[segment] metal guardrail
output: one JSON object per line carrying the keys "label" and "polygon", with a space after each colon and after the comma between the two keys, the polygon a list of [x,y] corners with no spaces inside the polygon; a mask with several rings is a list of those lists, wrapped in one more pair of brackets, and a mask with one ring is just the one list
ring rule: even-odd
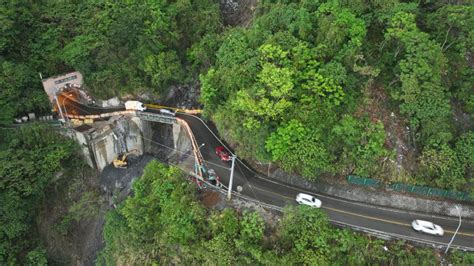
{"label": "metal guardrail", "polygon": [[[262,207],[282,212],[283,208],[281,207],[265,203],[249,197],[237,192],[233,191],[231,191],[232,195],[241,199],[252,202]],[[216,186],[206,181],[202,180],[201,180],[206,186],[224,195],[227,195],[227,188],[223,185],[224,188]]]}
{"label": "metal guardrail", "polygon": [[[394,239],[406,240],[423,245],[429,246],[431,247],[442,248],[447,246],[447,244],[427,240],[419,239],[407,236],[392,233],[388,233],[347,223],[342,222],[331,219],[328,220],[335,225],[341,227],[346,227],[375,236],[375,237],[387,240]],[[232,195],[241,199],[244,200],[255,203],[265,208],[275,210],[280,212],[284,211],[282,207],[277,206],[265,203],[236,192],[232,190]],[[212,189],[217,191],[222,194],[227,194],[227,188],[217,187],[206,181],[201,177],[200,181],[202,181],[208,187]],[[464,246],[456,245],[451,245],[451,247],[462,250],[467,251],[474,251],[474,248]],[[365,182],[365,184],[378,184],[378,180],[377,182]],[[194,173],[192,172],[189,174],[194,175]]]}
{"label": "metal guardrail", "polygon": [[380,187],[381,186],[381,182],[378,180],[373,179],[369,178],[365,178],[352,175],[349,175],[347,178],[348,182],[353,184],[360,185],[376,187]]}
{"label": "metal guardrail", "polygon": [[157,122],[169,124],[176,124],[178,123],[176,118],[168,115],[163,115],[154,113],[142,112],[137,111],[136,113],[137,115],[140,119],[153,122]]}
{"label": "metal guardrail", "polygon": [[423,186],[409,185],[400,183],[396,183],[389,186],[389,188],[398,191],[406,192],[426,196],[431,196],[447,198],[463,201],[474,201],[474,199],[466,192],[451,191],[443,189],[427,187]]}
{"label": "metal guardrail", "polygon": [[144,105],[148,108],[157,109],[166,109],[173,110],[177,112],[185,113],[190,114],[198,114],[202,113],[202,111],[201,109],[197,109],[191,110],[178,108],[165,106],[153,104],[146,104]]}
{"label": "metal guardrail", "polygon": [[94,120],[113,116],[128,115],[135,115],[143,120],[155,122],[159,122],[169,124],[176,124],[177,122],[175,117],[153,113],[144,112],[132,110],[126,110],[122,111],[118,111],[106,113],[103,113],[99,115],[80,115],[66,114],[65,116],[71,119],[77,119],[81,120],[90,119]]}
{"label": "metal guardrail", "polygon": [[99,114],[97,115],[92,114],[88,115],[79,115],[67,114],[63,115],[65,116],[72,119],[79,119],[83,120],[88,119],[92,119],[92,120],[104,118],[108,117],[115,116],[130,114],[134,114],[137,112],[133,110],[126,110],[124,111],[117,111]]}
{"label": "metal guardrail", "polygon": [[[442,249],[446,248],[447,244],[434,241],[426,240],[398,234],[393,233],[389,233],[377,230],[342,222],[331,219],[328,219],[331,223],[339,227],[348,228],[371,235],[378,238],[386,240],[390,240],[395,239],[409,241],[422,245],[438,249]],[[282,207],[277,206],[261,202],[257,200],[233,191],[232,190],[232,195],[241,199],[252,202],[265,208],[275,210],[280,212],[284,211]],[[217,191],[222,194],[226,195],[227,191],[226,190],[208,183],[210,182],[203,181],[206,185],[212,189]],[[474,248],[464,246],[456,245],[451,245],[451,247],[456,249],[473,252]]]}
{"label": "metal guardrail", "polygon": [[54,120],[42,121],[38,120],[38,121],[27,122],[15,124],[6,125],[4,126],[0,126],[0,129],[15,129],[20,128],[26,126],[30,126],[38,124],[36,123],[44,124],[48,125],[52,127],[61,127],[62,123],[58,120]]}
{"label": "metal guardrail", "polygon": [[[442,249],[446,248],[447,244],[433,241],[416,238],[408,236],[380,231],[360,226],[329,219],[330,222],[335,225],[341,227],[348,228],[374,236],[381,239],[388,240],[394,239],[411,241],[422,245],[438,249]],[[232,191],[232,195],[244,200],[252,202],[257,204],[265,208],[283,212],[283,208],[281,207],[265,203],[251,198],[236,192]],[[207,186],[225,195],[227,192],[221,188],[215,186],[207,182],[205,182]],[[465,251],[474,251],[474,248],[464,246],[456,245],[451,245],[452,248],[459,249]]]}
{"label": "metal guardrail", "polygon": [[[443,249],[446,248],[447,244],[434,241],[426,240],[398,234],[393,233],[389,233],[368,228],[337,221],[330,219],[330,222],[340,227],[350,228],[354,230],[366,233],[382,239],[389,240],[393,239],[404,240],[414,242],[422,245],[439,249]],[[449,247],[453,248],[471,252],[474,251],[474,248],[464,246],[456,245],[452,245]]]}

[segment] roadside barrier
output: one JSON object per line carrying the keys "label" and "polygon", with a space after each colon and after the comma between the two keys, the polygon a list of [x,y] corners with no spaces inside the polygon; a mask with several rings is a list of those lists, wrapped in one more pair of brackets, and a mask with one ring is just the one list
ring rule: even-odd
{"label": "roadside barrier", "polygon": [[360,185],[375,187],[380,187],[381,185],[380,181],[375,179],[359,177],[357,176],[349,175],[347,178],[348,182],[353,184]]}
{"label": "roadside barrier", "polygon": [[474,198],[470,197],[469,193],[465,192],[452,191],[443,189],[427,187],[424,186],[410,185],[399,183],[394,184],[387,186],[395,191],[406,192],[426,196],[430,196],[447,198],[462,201],[474,201]]}
{"label": "roadside barrier", "polygon": [[352,175],[347,176],[347,181],[351,184],[379,188],[385,188],[397,191],[398,192],[403,192],[426,196],[446,198],[462,201],[474,202],[474,198],[470,196],[470,194],[466,192],[453,191],[437,188],[405,184],[401,183],[396,183],[388,185],[384,184],[378,180],[370,178],[366,178]]}
{"label": "roadside barrier", "polygon": [[202,110],[200,109],[195,109],[191,110],[178,108],[166,106],[159,105],[153,104],[146,104],[144,105],[148,108],[155,109],[168,109],[176,111],[174,112],[179,112],[188,114],[192,114],[194,115],[202,113]]}

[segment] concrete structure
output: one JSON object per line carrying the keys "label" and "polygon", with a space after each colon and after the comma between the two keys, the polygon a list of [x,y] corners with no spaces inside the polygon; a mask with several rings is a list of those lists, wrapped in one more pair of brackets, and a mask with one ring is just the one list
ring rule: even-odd
{"label": "concrete structure", "polygon": [[[152,143],[158,140],[153,141],[153,131],[151,123],[159,123],[168,128],[164,130],[170,133],[169,135],[161,131],[160,136],[169,139],[166,144],[170,149],[167,159],[176,162],[182,162],[189,158],[194,158],[192,154],[192,148],[188,134],[180,124],[176,123],[176,119],[167,117],[161,117],[168,122],[166,123],[155,121],[153,122],[142,119],[134,113],[120,116],[113,116],[107,121],[96,121],[91,124],[81,124],[70,131],[69,135],[80,144],[86,162],[92,167],[101,171],[115,159],[120,154],[136,150],[136,155],[141,155],[146,152],[153,152],[150,148],[153,146],[157,147],[161,144]],[[194,159],[188,168],[192,169],[194,166]],[[157,117],[161,115],[156,114]]]}
{"label": "concrete structure", "polygon": [[[83,77],[81,73],[76,71],[63,75],[42,79],[44,89],[53,107],[61,113],[61,109],[55,108],[65,103],[64,99],[71,99],[83,105],[80,113],[74,105],[70,106],[67,115],[70,120],[66,134],[77,141],[81,147],[86,163],[92,167],[101,171],[121,154],[135,150],[137,155],[141,155],[152,147],[153,131],[151,126],[152,122],[166,124],[167,130],[171,130],[171,136],[167,136],[171,142],[167,146],[186,146],[186,141],[178,141],[184,134],[175,117],[156,113],[148,113],[131,110],[125,111],[120,108],[112,108],[121,104],[117,97],[104,101],[98,101],[99,106],[110,108],[102,113],[97,113],[96,110],[87,111],[95,102],[86,91],[82,89]],[[179,153],[171,152],[169,158],[180,160],[183,158]]]}
{"label": "concrete structure", "polygon": [[[392,191],[385,191],[364,187],[352,185],[344,185],[340,184],[335,186],[322,181],[318,181],[312,182],[307,180],[300,176],[289,174],[276,167],[272,169],[268,169],[268,176],[275,179],[299,188],[312,190],[319,193],[330,195],[356,202],[363,202],[373,205],[377,205],[381,208],[386,207],[411,211],[418,212],[458,217],[454,202],[426,198],[422,198],[400,193],[395,193]],[[462,207],[461,215],[465,218],[474,219],[474,206],[468,203],[458,204]]]}
{"label": "concrete structure", "polygon": [[178,123],[175,117],[171,116],[158,114],[154,113],[138,112],[137,111],[137,115],[141,120],[145,120],[147,121],[163,123],[168,124],[176,124]]}
{"label": "concrete structure", "polygon": [[73,137],[81,145],[83,153],[87,163],[92,167],[100,171],[114,160],[120,154],[135,150],[137,155],[142,155],[144,150],[144,141],[141,128],[146,128],[139,119],[130,119],[130,117],[123,116],[117,117],[116,116],[106,121],[99,121],[89,125],[85,124],[75,128]]}
{"label": "concrete structure", "polygon": [[78,143],[81,148],[82,153],[85,160],[87,164],[93,168],[97,168],[97,166],[95,160],[93,160],[92,155],[91,157],[92,152],[89,146],[89,138],[90,140],[88,133],[92,132],[94,130],[92,126],[88,125],[83,125],[78,127],[71,131],[72,132],[73,132],[72,138],[74,138]]}
{"label": "concrete structure", "polygon": [[51,103],[53,104],[54,98],[62,87],[64,87],[68,84],[73,86],[76,87],[82,87],[83,83],[83,77],[81,73],[79,72],[72,72],[70,73],[56,76],[45,79],[42,79],[43,86],[45,91],[48,96]]}

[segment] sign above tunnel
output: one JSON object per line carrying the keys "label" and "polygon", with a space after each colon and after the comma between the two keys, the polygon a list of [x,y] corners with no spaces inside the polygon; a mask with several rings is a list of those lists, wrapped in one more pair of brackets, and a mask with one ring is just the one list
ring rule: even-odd
{"label": "sign above tunnel", "polygon": [[83,83],[83,77],[80,72],[76,71],[77,72],[72,72],[67,74],[51,77],[46,79],[42,79],[42,83],[45,91],[48,96],[51,103],[53,103],[55,97],[60,90],[62,88],[67,86],[82,87]]}

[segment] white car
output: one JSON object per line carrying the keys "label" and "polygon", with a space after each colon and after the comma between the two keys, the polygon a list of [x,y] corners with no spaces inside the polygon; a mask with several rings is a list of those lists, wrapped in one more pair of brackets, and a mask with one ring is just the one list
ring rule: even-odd
{"label": "white car", "polygon": [[175,116],[175,112],[172,111],[167,109],[160,109],[159,112],[164,115]]}
{"label": "white car", "polygon": [[412,226],[415,231],[422,232],[433,235],[443,236],[444,232],[444,231],[440,226],[428,221],[420,220],[415,220],[412,222]]}
{"label": "white car", "polygon": [[300,204],[302,204],[310,206],[316,208],[320,208],[322,203],[321,202],[320,200],[310,195],[302,193],[299,193],[296,197],[296,201]]}

